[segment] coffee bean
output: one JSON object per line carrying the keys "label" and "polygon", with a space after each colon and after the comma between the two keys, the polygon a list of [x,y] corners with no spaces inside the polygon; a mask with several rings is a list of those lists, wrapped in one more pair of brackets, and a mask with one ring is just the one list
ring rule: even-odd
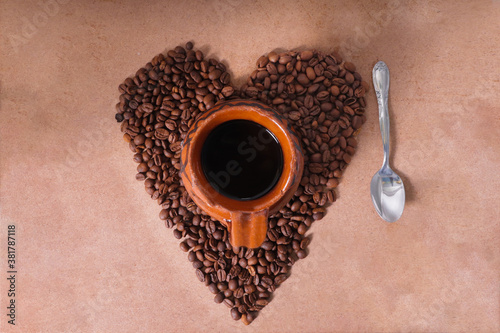
{"label": "coffee bean", "polygon": [[271,262],[275,260],[276,256],[276,254],[274,252],[270,251],[266,251],[265,254],[265,259],[269,262]]}
{"label": "coffee bean", "polygon": [[317,153],[310,155],[310,161],[316,163],[318,163],[322,162],[322,154],[318,153]]}
{"label": "coffee bean", "polygon": [[258,68],[264,68],[267,64],[269,61],[268,57],[264,56],[261,56],[258,60],[256,64]]}
{"label": "coffee bean", "polygon": [[236,290],[238,286],[238,282],[234,279],[233,279],[229,281],[228,286],[229,290],[234,291]]}
{"label": "coffee bean", "polygon": [[219,304],[223,302],[225,298],[223,293],[219,293],[215,295],[214,300],[215,303]]}
{"label": "coffee bean", "polygon": [[316,79],[316,73],[314,72],[314,68],[310,67],[307,67],[306,70],[306,74],[308,79],[312,81],[312,80]]}
{"label": "coffee bean", "polygon": [[217,285],[217,287],[220,291],[224,291],[228,290],[228,288],[227,284],[223,282],[219,282]]}
{"label": "coffee bean", "polygon": [[267,241],[265,242],[261,245],[262,250],[263,249],[268,251],[273,249],[274,245],[272,242],[269,241]]}
{"label": "coffee bean", "polygon": [[278,285],[284,282],[287,278],[288,277],[284,274],[279,274],[281,275],[277,275],[274,280],[274,283]]}
{"label": "coffee bean", "polygon": [[212,71],[211,71],[208,76],[209,79],[212,80],[212,81],[217,79],[220,78],[220,77],[222,73],[220,70],[216,69]]}
{"label": "coffee bean", "polygon": [[303,223],[301,223],[298,228],[297,231],[300,235],[304,235],[305,234],[307,230],[307,226]]}
{"label": "coffee bean", "polygon": [[231,315],[234,320],[239,320],[241,317],[241,313],[237,310],[239,309],[233,308],[231,310]]}
{"label": "coffee bean", "polygon": [[255,318],[253,313],[251,312],[247,312],[249,313],[244,313],[241,318],[242,322],[246,325],[248,325],[253,322],[253,321]]}
{"label": "coffee bean", "polygon": [[312,51],[308,50],[304,51],[303,50],[300,54],[300,56],[301,60],[306,61],[308,61],[313,57],[314,53]]}
{"label": "coffee bean", "polygon": [[235,298],[239,298],[243,297],[244,291],[242,287],[240,287],[235,290],[233,294]]}
{"label": "coffee bean", "polygon": [[349,62],[345,62],[344,64],[344,68],[352,73],[354,73],[356,71],[356,67],[353,63]]}
{"label": "coffee bean", "polygon": [[309,166],[309,171],[313,173],[320,173],[322,172],[324,168],[323,167],[320,163],[310,163]]}
{"label": "coffee bean", "polygon": [[289,55],[282,55],[284,56],[280,56],[279,61],[280,64],[285,64],[289,63],[292,59],[293,58]]}
{"label": "coffee bean", "polygon": [[221,91],[224,97],[230,97],[234,92],[234,88],[230,86],[227,86],[223,88],[222,91]]}
{"label": "coffee bean", "polygon": [[219,290],[216,285],[215,283],[211,283],[208,287],[208,288],[213,294],[217,294],[219,291]]}
{"label": "coffee bean", "polygon": [[295,201],[292,205],[290,209],[294,212],[298,211],[300,209],[301,203],[298,199],[297,201]]}
{"label": "coffee bean", "polygon": [[[227,307],[232,308],[234,306],[234,302],[231,299],[227,298],[223,300],[223,302]],[[229,297],[231,296],[226,296]]]}
{"label": "coffee bean", "polygon": [[346,72],[345,79],[348,84],[352,84],[354,81],[354,76],[350,73],[348,72],[347,74]]}
{"label": "coffee bean", "polygon": [[254,266],[247,266],[247,269],[250,275],[251,276],[255,276],[256,273],[255,268]]}
{"label": "coffee bean", "polygon": [[193,262],[193,266],[195,269],[202,268],[203,266],[203,262],[199,261],[200,260],[196,260],[194,261]]}
{"label": "coffee bean", "polygon": [[309,84],[310,80],[306,74],[302,73],[301,73],[297,76],[297,80],[300,84],[304,86],[308,84]]}
{"label": "coffee bean", "polygon": [[266,66],[266,68],[270,75],[276,75],[278,73],[277,70],[276,66],[272,63],[268,63]]}
{"label": "coffee bean", "polygon": [[148,164],[143,162],[138,165],[137,170],[140,173],[144,173],[148,171],[149,169],[148,165],[146,165]]}
{"label": "coffee bean", "polygon": [[278,61],[279,59],[279,55],[275,52],[271,52],[268,54],[268,58],[270,62],[274,63]]}
{"label": "coffee bean", "polygon": [[187,243],[188,242],[184,241],[180,243],[180,247],[182,251],[186,252],[189,251],[190,247]]}
{"label": "coffee bean", "polygon": [[325,213],[314,213],[313,215],[313,219],[315,220],[319,220],[323,218],[324,214]]}
{"label": "coffee bean", "polygon": [[363,122],[363,121],[362,117],[358,116],[354,116],[353,118],[352,125],[354,129],[358,129],[362,126]]}
{"label": "coffee bean", "polygon": [[336,188],[338,185],[338,180],[335,178],[331,178],[327,181],[326,186],[328,188]]}
{"label": "coffee bean", "polygon": [[244,290],[246,294],[251,294],[256,290],[256,286],[253,284],[248,284],[244,285]]}
{"label": "coffee bean", "polygon": [[264,299],[258,299],[256,302],[256,304],[263,307],[269,304],[268,300]]}
{"label": "coffee bean", "polygon": [[204,282],[205,280],[205,274],[199,269],[197,269],[196,272],[196,274],[198,278],[201,281],[199,282]]}
{"label": "coffee bean", "polygon": [[307,94],[304,100],[304,106],[309,109],[311,109],[313,107],[314,103],[314,98],[311,96],[313,95]]}
{"label": "coffee bean", "polygon": [[176,229],[174,231],[173,229],[174,237],[177,239],[181,239],[182,237],[182,232]]}
{"label": "coffee bean", "polygon": [[160,211],[159,216],[161,220],[166,220],[169,216],[169,211],[165,209],[164,209]]}
{"label": "coffee bean", "polygon": [[297,253],[297,257],[300,259],[302,259],[306,257],[307,255],[306,251],[301,249],[301,251],[300,249]]}
{"label": "coffee bean", "polygon": [[310,242],[310,238],[303,238],[301,242],[300,243],[300,248],[302,249],[306,249],[308,246]]}
{"label": "coffee bean", "polygon": [[290,112],[288,116],[290,120],[295,120],[295,121],[300,119],[301,116],[300,113],[296,111],[291,111],[293,112]]}

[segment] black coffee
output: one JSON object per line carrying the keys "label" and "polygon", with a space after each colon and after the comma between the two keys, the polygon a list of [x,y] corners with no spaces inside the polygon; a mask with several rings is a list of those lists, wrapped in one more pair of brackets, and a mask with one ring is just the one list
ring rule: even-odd
{"label": "black coffee", "polygon": [[217,126],[208,136],[202,148],[201,158],[202,168],[205,175],[210,184],[220,193],[230,198],[238,200],[253,200],[266,194],[275,186],[281,175],[283,167],[283,153],[278,140],[268,129],[257,123],[246,120],[232,120]]}

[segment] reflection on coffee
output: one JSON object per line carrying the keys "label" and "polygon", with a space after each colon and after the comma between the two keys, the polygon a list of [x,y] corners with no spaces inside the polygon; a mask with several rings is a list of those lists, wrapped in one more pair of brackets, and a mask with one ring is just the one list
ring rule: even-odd
{"label": "reflection on coffee", "polygon": [[220,193],[230,198],[238,200],[252,200],[261,197],[270,191],[277,183],[281,175],[283,167],[283,154],[279,141],[268,129],[257,123],[247,120],[231,120],[216,127],[208,136],[203,145],[201,155],[201,163],[204,174],[210,184]]}

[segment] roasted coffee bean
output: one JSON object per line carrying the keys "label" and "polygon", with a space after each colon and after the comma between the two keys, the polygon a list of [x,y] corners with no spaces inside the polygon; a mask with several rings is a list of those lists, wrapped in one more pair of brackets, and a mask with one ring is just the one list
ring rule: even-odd
{"label": "roasted coffee bean", "polygon": [[224,87],[221,91],[221,93],[222,93],[224,97],[230,97],[234,92],[234,88],[230,86],[228,86]]}
{"label": "roasted coffee bean", "polygon": [[335,178],[331,178],[327,181],[326,186],[328,188],[336,188],[338,185],[338,180]]}
{"label": "roasted coffee bean", "polygon": [[277,275],[274,279],[274,283],[278,285],[285,281],[287,278],[288,277],[284,274],[279,274],[281,275]]}
{"label": "roasted coffee bean", "polygon": [[237,308],[232,308],[231,311],[231,315],[234,320],[239,320],[241,318],[241,314],[238,310]]}
{"label": "roasted coffee bean", "polygon": [[239,263],[239,264],[242,268],[246,268],[247,266],[247,262],[246,258],[241,258],[238,263]]}
{"label": "roasted coffee bean", "polygon": [[217,285],[217,288],[222,291],[226,291],[228,289],[227,284],[223,282],[219,282]]}
{"label": "roasted coffee bean", "polygon": [[297,257],[300,259],[302,259],[306,257],[307,255],[306,251],[302,249],[298,251],[297,252]]}
{"label": "roasted coffee bean", "polygon": [[176,229],[174,231],[173,229],[174,237],[177,239],[181,239],[182,237],[182,232]]}
{"label": "roasted coffee bean", "polygon": [[168,219],[169,215],[169,211],[166,209],[164,209],[160,211],[159,216],[161,220],[165,220]]}
{"label": "roasted coffee bean", "polygon": [[211,283],[208,287],[208,288],[213,294],[217,294],[219,291],[219,290],[216,285],[215,283]]}
{"label": "roasted coffee bean", "polygon": [[225,271],[224,269],[220,269],[217,271],[217,275],[218,281],[226,281],[226,276],[227,276]]}
{"label": "roasted coffee bean", "polygon": [[310,80],[305,73],[299,73],[297,77],[297,81],[302,85],[302,90],[303,88],[303,87],[309,84]]}
{"label": "roasted coffee bean", "polygon": [[272,75],[276,75],[278,73],[277,70],[276,66],[272,63],[268,63],[266,66],[266,68],[269,74]]}
{"label": "roasted coffee bean", "polygon": [[290,208],[292,212],[295,212],[299,210],[301,205],[301,202],[298,200],[292,203],[291,208]]}
{"label": "roasted coffee bean", "polygon": [[270,52],[268,55],[268,57],[269,61],[274,63],[278,61],[279,59],[279,55],[275,52]]}
{"label": "roasted coffee bean", "polygon": [[205,274],[199,269],[197,269],[196,272],[196,274],[198,278],[201,281],[199,282],[204,282],[205,280]]}
{"label": "roasted coffee bean", "polygon": [[225,298],[223,293],[217,293],[214,298],[215,303],[219,304],[223,302]]}
{"label": "roasted coffee bean", "polygon": [[[227,298],[223,300],[223,302],[227,307],[232,308],[234,306],[234,302],[231,299]],[[231,296],[226,296],[229,297]]]}
{"label": "roasted coffee bean", "polygon": [[249,259],[249,258],[253,257],[255,252],[254,249],[249,248],[249,249],[246,250],[244,254],[245,259]]}
{"label": "roasted coffee bean", "polygon": [[234,291],[237,289],[238,285],[238,284],[237,280],[233,279],[229,281],[228,286],[229,290]]}
{"label": "roasted coffee bean", "polygon": [[301,223],[298,228],[297,231],[300,235],[304,235],[305,234],[307,230],[307,226],[303,223]]}
{"label": "roasted coffee bean", "polygon": [[269,304],[268,300],[264,299],[258,299],[256,302],[256,304],[263,307]]}
{"label": "roasted coffee bean", "polygon": [[180,243],[180,247],[182,251],[186,252],[189,251],[190,247],[187,243],[188,242],[184,241]]}
{"label": "roasted coffee bean", "polygon": [[258,59],[257,63],[257,67],[262,68],[264,68],[267,64],[269,61],[268,57],[262,56]]}
{"label": "roasted coffee bean", "polygon": [[324,168],[323,167],[320,163],[310,163],[309,166],[309,171],[313,173],[317,174],[322,172]]}
{"label": "roasted coffee bean", "polygon": [[307,50],[305,51],[300,52],[299,56],[302,61],[309,61],[314,55],[313,51]]}
{"label": "roasted coffee bean", "polygon": [[313,67],[307,67],[306,72],[306,74],[309,80],[313,80],[316,79],[316,73],[314,71]]}
{"label": "roasted coffee bean", "polygon": [[356,67],[353,63],[349,62],[345,62],[344,64],[344,68],[352,73],[354,73],[356,71]]}
{"label": "roasted coffee bean", "polygon": [[235,290],[233,294],[235,298],[239,298],[243,297],[244,291],[242,287],[240,287]]}
{"label": "roasted coffee bean", "polygon": [[252,312],[247,312],[249,313],[244,313],[241,318],[242,322],[246,325],[248,325],[253,322],[253,321],[255,318]]}
{"label": "roasted coffee bean", "polygon": [[261,245],[261,249],[262,248],[267,251],[272,249],[274,246],[274,245],[271,241],[267,241],[265,242]]}
{"label": "roasted coffee bean", "polygon": [[250,275],[251,276],[255,276],[256,273],[255,270],[254,266],[248,266],[247,269]]}
{"label": "roasted coffee bean", "polygon": [[248,306],[245,304],[240,304],[237,308],[239,313],[241,313],[242,314],[247,312],[248,310]]}

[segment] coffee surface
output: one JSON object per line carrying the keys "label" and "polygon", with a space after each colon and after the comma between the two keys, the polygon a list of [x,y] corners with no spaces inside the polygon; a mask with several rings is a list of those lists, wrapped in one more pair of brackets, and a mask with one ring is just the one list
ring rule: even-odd
{"label": "coffee surface", "polygon": [[283,153],[278,140],[267,128],[255,122],[241,119],[226,122],[216,127],[208,136],[203,145],[201,156],[202,169],[209,183],[220,193],[230,198],[238,200],[254,200],[268,193],[277,183],[281,175],[283,167]]}

